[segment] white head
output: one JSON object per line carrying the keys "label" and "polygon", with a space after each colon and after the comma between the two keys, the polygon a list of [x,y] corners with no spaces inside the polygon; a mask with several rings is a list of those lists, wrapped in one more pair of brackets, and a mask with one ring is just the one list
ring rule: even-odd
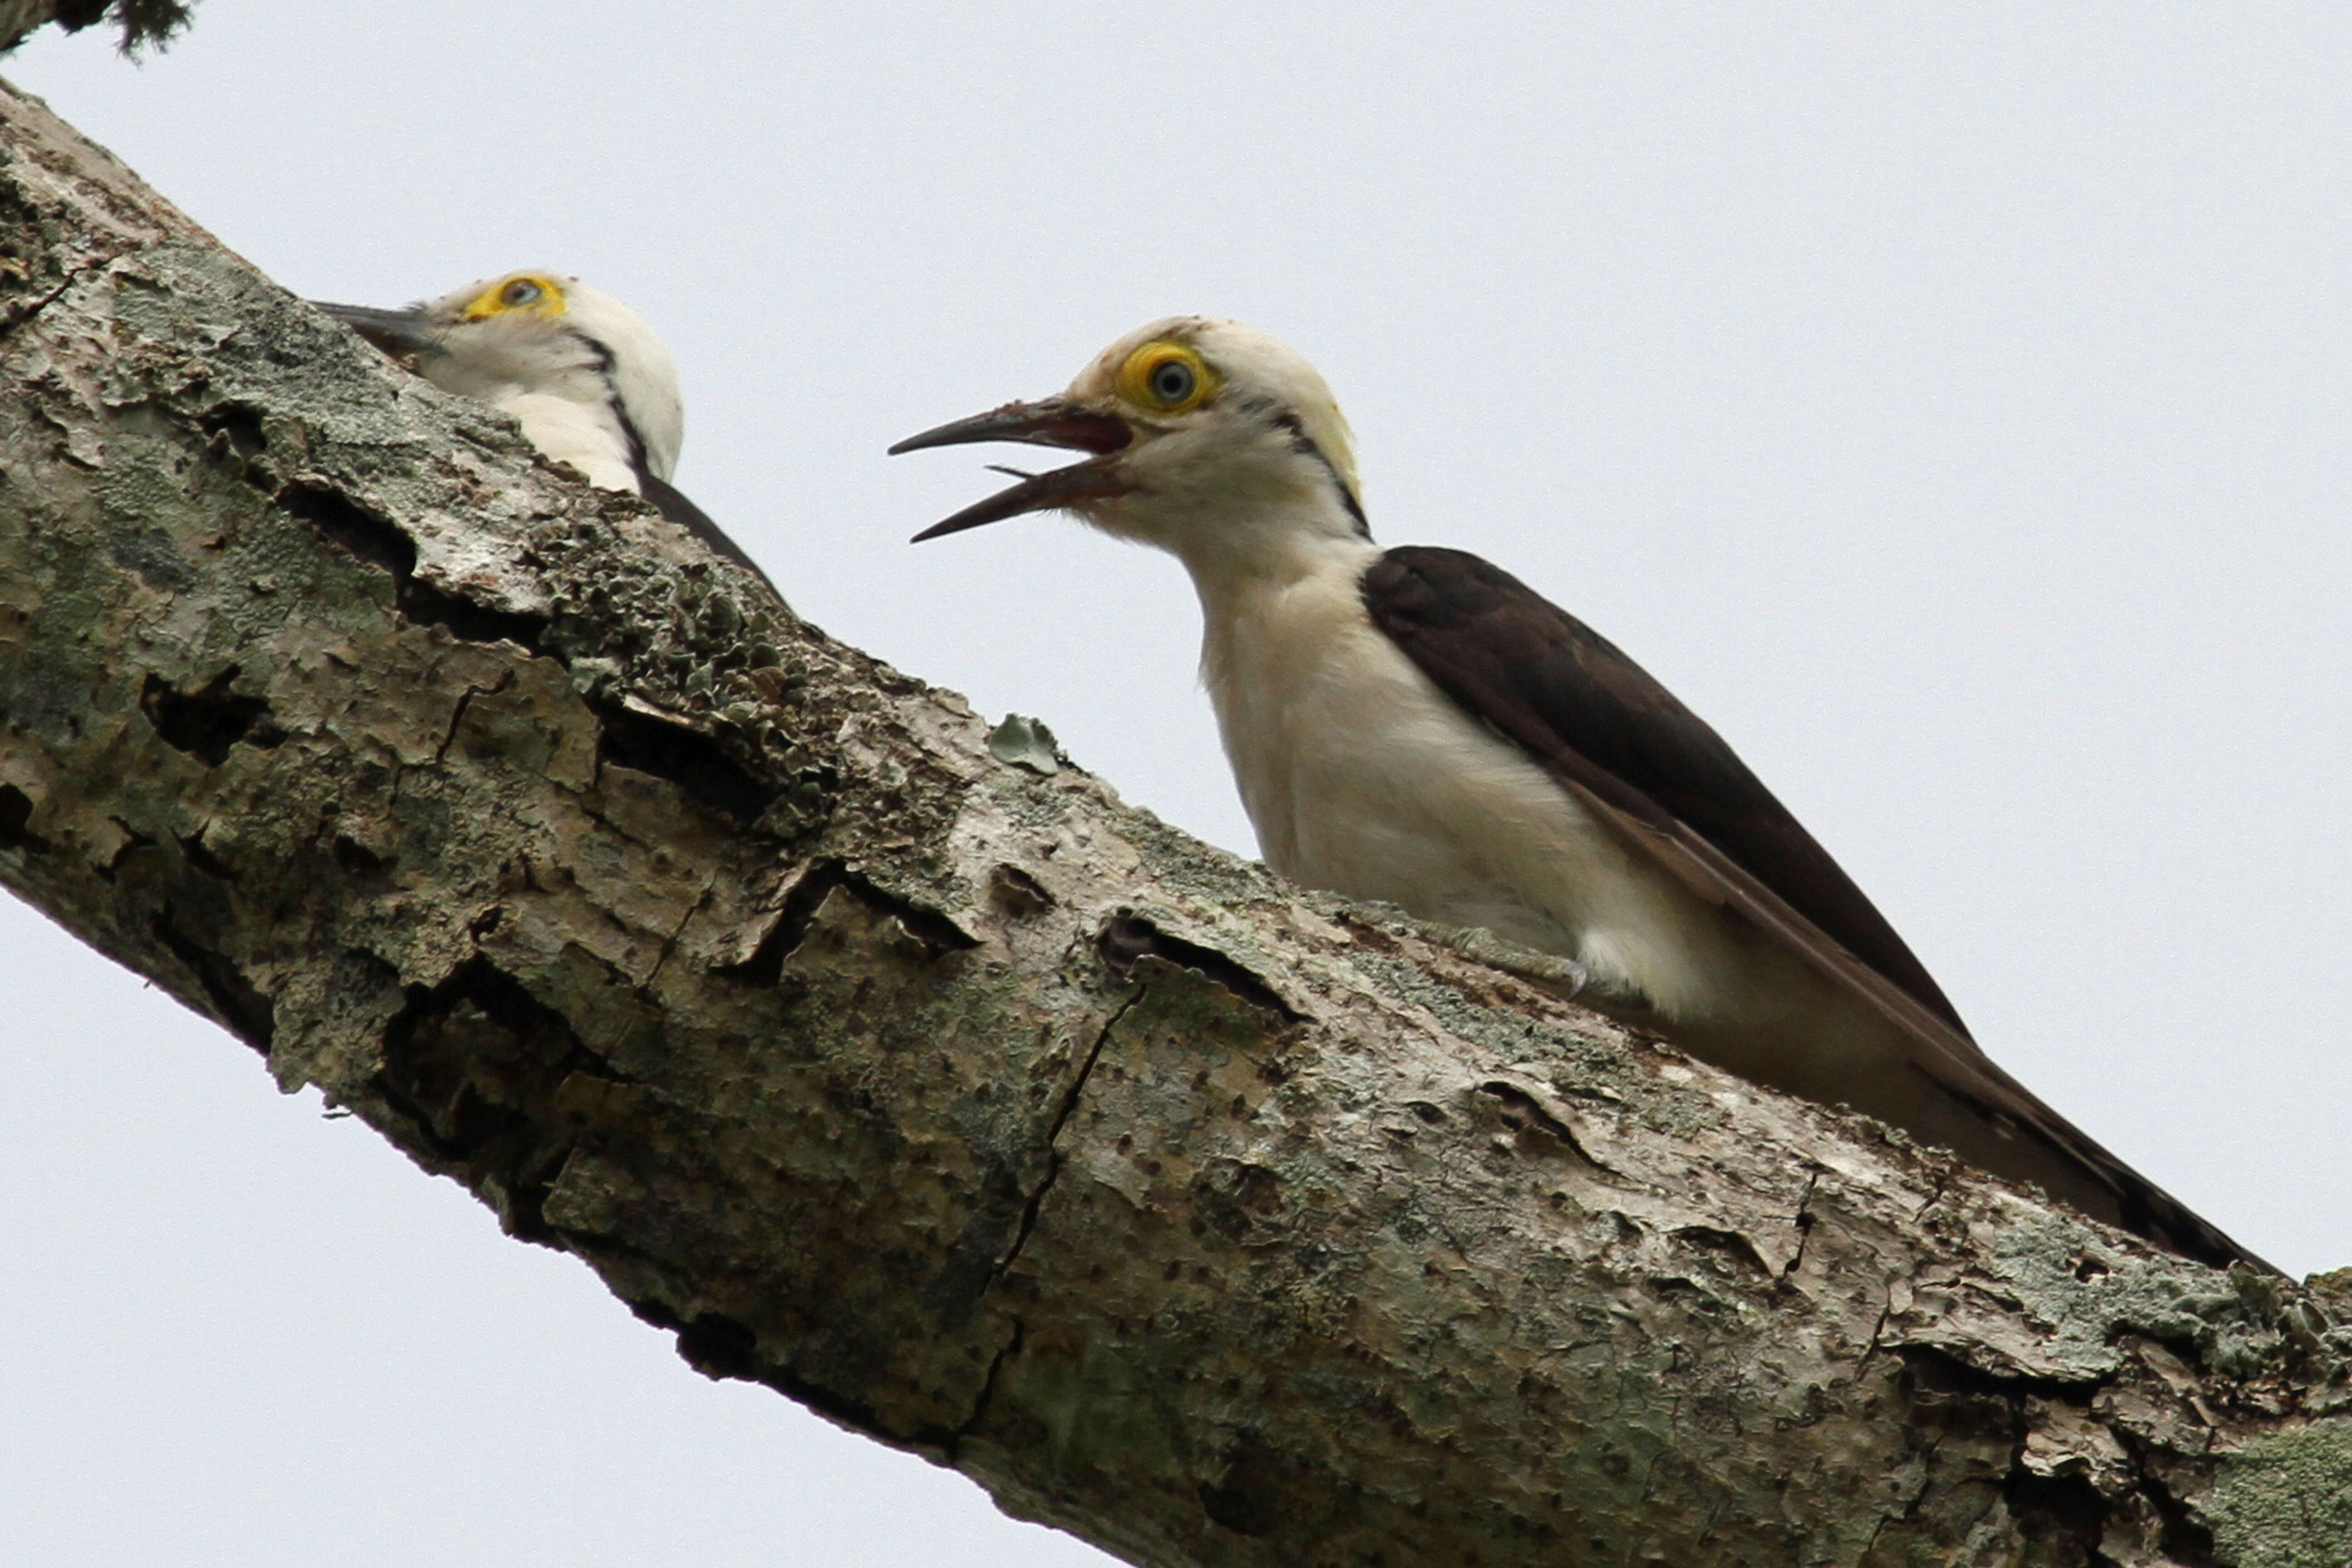
{"label": "white head", "polygon": [[508,409],[543,452],[582,467],[594,482],[620,489],[638,489],[637,468],[665,482],[672,476],[683,437],[683,409],[674,362],[648,322],[630,307],[573,278],[544,270],[522,270],[469,285],[432,301],[400,311],[321,303],[328,311],[442,388]]}
{"label": "white head", "polygon": [[1244,570],[1319,539],[1368,539],[1350,433],[1324,381],[1307,362],[1267,334],[1237,322],[1197,316],[1161,320],[1128,335],[1099,354],[1060,397],[1012,405],[903,440],[891,452],[978,441],[1008,440],[1087,450],[1096,455],[1075,465],[1032,477],[919,534],[920,541],[1035,510],[1065,509],[1106,531],[1167,548],[1197,569]]}

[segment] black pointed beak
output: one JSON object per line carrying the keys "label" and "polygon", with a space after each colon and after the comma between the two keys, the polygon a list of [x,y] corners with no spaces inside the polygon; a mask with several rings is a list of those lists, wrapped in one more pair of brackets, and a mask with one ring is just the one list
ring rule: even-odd
{"label": "black pointed beak", "polygon": [[[1108,499],[1129,493],[1135,487],[1114,470],[1115,458],[1108,454],[1045,473],[1022,476],[1020,482],[965,509],[912,536],[911,542],[919,542],[1024,514],[1071,506],[1088,500]],[[1015,469],[997,468],[998,472],[1017,473]]]}
{"label": "black pointed beak", "polygon": [[1073,405],[1066,398],[1055,397],[1032,403],[1013,402],[989,412],[944,425],[898,442],[887,449],[892,456],[931,447],[993,441],[1014,441],[1108,454],[1125,448],[1133,440],[1131,428],[1121,417]]}
{"label": "black pointed beak", "polygon": [[982,415],[948,424],[900,441],[888,449],[891,455],[937,447],[990,441],[1013,441],[1088,451],[1095,456],[1071,466],[1034,476],[1002,468],[998,471],[1017,474],[1022,481],[916,534],[912,542],[919,542],[1030,512],[1048,510],[1129,493],[1134,486],[1118,472],[1118,455],[1130,444],[1134,434],[1126,421],[1115,415],[1090,410],[1060,397],[1032,403],[1013,403]]}
{"label": "black pointed beak", "polygon": [[379,349],[395,358],[446,353],[439,325],[415,310],[397,310],[312,300],[313,306],[348,327]]}

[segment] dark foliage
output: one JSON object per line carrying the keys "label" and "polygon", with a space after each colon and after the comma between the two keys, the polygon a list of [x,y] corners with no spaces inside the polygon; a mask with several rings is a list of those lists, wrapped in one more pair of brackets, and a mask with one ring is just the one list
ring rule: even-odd
{"label": "dark foliage", "polygon": [[[128,57],[148,50],[161,50],[190,25],[195,0],[58,0],[52,17],[64,31],[76,32],[110,21],[121,29],[120,49]],[[12,48],[21,38],[0,39],[0,49]]]}

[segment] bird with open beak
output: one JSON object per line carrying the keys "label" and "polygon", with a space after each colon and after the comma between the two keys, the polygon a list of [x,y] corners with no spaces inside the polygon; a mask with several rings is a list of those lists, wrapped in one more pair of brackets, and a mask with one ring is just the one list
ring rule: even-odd
{"label": "bird with open beak", "polygon": [[1323,380],[1305,360],[1263,332],[1231,321],[1188,316],[1154,322],[1111,345],[1058,398],[1013,404],[909,437],[892,452],[1000,439],[1074,449],[1084,458],[1020,481],[916,535],[928,540],[1037,510],[1065,510],[1108,533],[1165,548],[1186,565],[1204,613],[1203,676],[1242,798],[1269,864],[1297,881],[1494,934],[1576,965],[1595,1002],[1742,1076],[1826,1103],[1846,1103],[2183,1255],[2216,1264],[2260,1260],[2071,1124],[1986,1057],[1926,968],[1842,868],[1708,726],[1614,646],[1497,567],[1458,550],[1375,545],[1366,520],[1349,428]]}

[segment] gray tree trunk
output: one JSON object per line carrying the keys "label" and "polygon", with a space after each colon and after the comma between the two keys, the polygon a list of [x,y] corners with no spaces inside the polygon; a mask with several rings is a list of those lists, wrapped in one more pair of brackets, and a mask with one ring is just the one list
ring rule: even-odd
{"label": "gray tree trunk", "polygon": [[257,274],[28,98],[0,93],[0,881],[260,1051],[282,1088],[316,1083],[427,1168],[467,1183],[518,1237],[573,1252],[707,1374],[760,1380],[853,1428],[971,1474],[1003,1505],[1146,1564],[2346,1563],[2352,1552],[2352,1277],[2302,1289],[2166,1258],[1870,1123],[1756,1089],[1635,1036],[1391,913],[1305,894],[1134,811],[1029,734],[991,731],[962,702],[830,640],[644,509],[538,464],[501,416],[433,392]]}

